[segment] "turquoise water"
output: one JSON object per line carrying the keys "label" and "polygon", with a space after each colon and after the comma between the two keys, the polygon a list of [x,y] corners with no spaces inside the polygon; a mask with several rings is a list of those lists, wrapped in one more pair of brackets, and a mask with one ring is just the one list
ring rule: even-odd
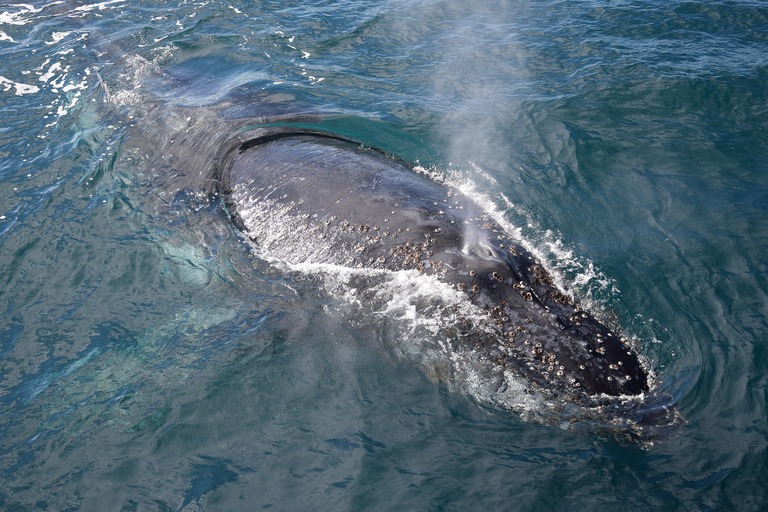
{"label": "turquoise water", "polygon": [[[724,510],[765,510],[768,469],[766,406],[768,283],[768,7],[757,1],[702,2],[302,1],[156,3],[112,1],[0,5],[0,424],[0,507],[4,510]],[[580,299],[633,336],[688,423],[678,436],[645,448],[525,420],[520,414],[482,405],[391,348],[399,326],[355,321],[346,304],[247,244],[218,206],[186,193],[240,118],[300,113],[323,115],[320,126],[376,146],[474,192],[503,215]]]}

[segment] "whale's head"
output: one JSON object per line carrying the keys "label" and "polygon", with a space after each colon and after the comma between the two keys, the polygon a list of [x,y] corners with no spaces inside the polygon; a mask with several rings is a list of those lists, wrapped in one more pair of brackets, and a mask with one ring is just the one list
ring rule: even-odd
{"label": "whale's head", "polygon": [[454,289],[465,303],[479,311],[483,324],[478,335],[465,337],[456,350],[470,350],[489,371],[519,379],[559,403],[579,404],[585,425],[610,416],[608,426],[634,432],[674,430],[683,420],[663,393],[654,392],[648,363],[640,354],[637,345],[558,288],[551,273],[509,229],[462,192],[415,171],[400,160],[340,136],[300,127],[266,126],[237,134],[221,157],[217,175],[221,193],[233,222],[266,252],[289,264],[320,264],[343,268],[412,273]]}

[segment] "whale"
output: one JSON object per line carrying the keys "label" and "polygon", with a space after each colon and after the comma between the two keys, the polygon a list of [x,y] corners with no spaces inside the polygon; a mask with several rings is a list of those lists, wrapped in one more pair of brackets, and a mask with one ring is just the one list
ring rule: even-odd
{"label": "whale", "polygon": [[[126,106],[123,96],[107,94],[107,115],[126,119],[125,127],[115,132],[114,144],[121,147],[120,165],[136,173],[131,179],[141,188],[140,207],[175,226],[182,218],[197,240],[207,244],[229,234],[222,219],[234,226],[259,261],[282,271],[284,263],[315,282],[332,298],[348,299],[353,321],[396,325],[380,341],[392,345],[394,355],[416,360],[429,376],[493,409],[512,410],[525,420],[577,431],[594,432],[644,446],[678,433],[687,423],[676,405],[680,395],[670,396],[641,351],[638,340],[623,335],[620,327],[586,307],[560,285],[565,279],[550,271],[498,212],[490,212],[464,193],[392,154],[398,144],[419,145],[411,139],[388,139],[389,153],[347,135],[345,129],[362,121],[345,113],[322,112],[290,95],[242,85],[208,106],[159,100]],[[125,59],[131,91],[147,81],[149,95],[157,83],[165,90],[178,84],[174,78],[141,57],[129,54]],[[392,307],[396,294],[412,295],[406,315]],[[412,327],[420,313],[431,323],[422,332]],[[353,277],[336,286],[345,274]],[[393,282],[406,284],[387,289]]]}
{"label": "whale", "polygon": [[507,375],[524,382],[528,390],[581,409],[582,423],[593,423],[596,414],[613,416],[600,424],[628,438],[646,440],[666,437],[685,423],[670,397],[659,388],[636,344],[608,325],[557,286],[554,275],[511,231],[460,190],[435,179],[398,158],[345,136],[297,125],[282,123],[241,130],[222,145],[212,172],[224,208],[234,225],[261,251],[289,265],[309,264],[417,275],[451,289],[479,311],[487,328],[481,334],[458,337],[455,343],[471,344],[472,353],[501,376]]}

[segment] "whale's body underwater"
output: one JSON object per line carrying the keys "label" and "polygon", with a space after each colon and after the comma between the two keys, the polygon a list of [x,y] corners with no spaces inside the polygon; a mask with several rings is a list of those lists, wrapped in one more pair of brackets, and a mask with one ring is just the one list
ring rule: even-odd
{"label": "whale's body underwater", "polygon": [[465,344],[490,372],[497,375],[494,387],[504,387],[510,379],[526,382],[527,390],[569,405],[564,409],[580,411],[573,423],[598,424],[620,437],[645,441],[666,437],[685,423],[667,395],[654,389],[654,382],[633,344],[616,333],[558,289],[542,264],[476,203],[456,189],[437,182],[395,158],[341,137],[309,129],[268,126],[244,131],[225,143],[212,173],[231,220],[264,252],[289,264],[323,264],[340,267],[421,274],[455,290],[486,317],[484,332],[473,335],[460,327],[454,331],[457,345]]}

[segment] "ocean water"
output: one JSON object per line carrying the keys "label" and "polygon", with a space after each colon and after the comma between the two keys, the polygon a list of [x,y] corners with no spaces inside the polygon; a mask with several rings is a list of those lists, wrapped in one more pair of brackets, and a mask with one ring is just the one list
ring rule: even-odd
{"label": "ocean water", "polygon": [[[108,0],[98,3],[65,1],[0,4],[0,510],[526,510],[765,510],[768,506],[767,411],[768,337],[768,5],[759,1],[603,1],[404,0],[173,2]],[[309,115],[319,127],[374,145],[468,191],[510,224],[576,298],[634,338],[661,384],[688,422],[675,436],[649,446],[626,445],[601,435],[533,422],[520,413],[484,404],[392,348],[402,325],[355,318],[349,303],[249,245],[220,206],[199,195],[199,175],[215,163],[217,149],[243,119],[270,119]]]}

